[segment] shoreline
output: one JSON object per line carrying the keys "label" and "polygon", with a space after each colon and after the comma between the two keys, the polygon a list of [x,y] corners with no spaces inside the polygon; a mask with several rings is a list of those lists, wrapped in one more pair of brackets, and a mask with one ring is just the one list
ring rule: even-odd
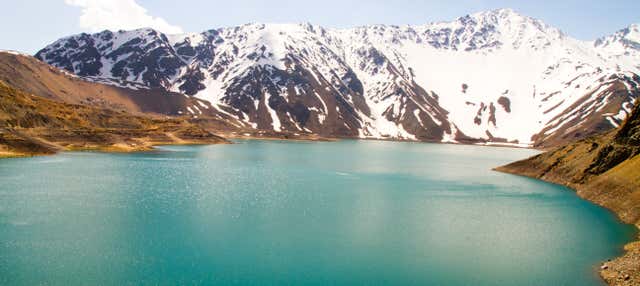
{"label": "shoreline", "polygon": [[[222,145],[235,144],[228,140],[221,141],[205,140],[187,140],[182,139],[174,141],[148,141],[141,144],[136,144],[118,143],[107,145],[90,145],[78,146],[71,144],[64,146],[62,146],[50,152],[21,152],[6,150],[0,150],[0,160],[4,159],[27,158],[43,156],[52,156],[60,153],[61,152],[89,152],[112,153],[132,153],[152,151],[156,149],[157,146],[169,146],[192,145]],[[61,144],[57,142],[56,144]]]}
{"label": "shoreline", "polygon": [[577,141],[527,159],[511,163],[494,169],[496,171],[525,176],[565,186],[574,190],[579,197],[608,209],[615,213],[618,219],[624,223],[634,225],[636,229],[636,237],[623,246],[623,254],[602,263],[599,273],[601,278],[609,285],[640,285],[640,224],[640,145],[640,105],[636,105],[633,111],[619,128],[602,134]]}
{"label": "shoreline", "polygon": [[[126,134],[119,136],[121,140],[101,143],[94,140],[83,142],[83,138],[68,138],[67,134],[46,136],[56,130],[49,130],[44,132],[36,132],[37,142],[44,142],[47,150],[28,150],[3,148],[0,143],[0,159],[4,158],[29,157],[54,154],[60,151],[85,151],[116,152],[121,153],[147,151],[152,150],[154,145],[209,144],[215,144],[220,142],[213,142],[204,138],[189,138],[187,143],[170,132],[161,132],[167,137],[158,142],[154,142],[154,138],[145,134]],[[224,142],[233,139],[260,140],[270,140],[320,142],[334,142],[342,140],[356,140],[389,142],[464,145],[486,147],[528,149],[541,151],[545,149],[536,148],[532,145],[518,144],[504,142],[450,141],[445,142],[437,140],[418,140],[386,138],[365,138],[345,136],[328,137],[310,133],[277,132],[268,130],[255,130],[251,129],[241,130],[210,128],[198,126]],[[105,130],[114,133],[123,132],[123,130],[108,130],[104,129],[96,133],[104,133]],[[41,137],[65,138],[59,141],[54,139],[45,140]]]}
{"label": "shoreline", "polygon": [[335,142],[343,140],[356,140],[407,143],[432,144],[461,145],[484,147],[526,149],[544,151],[543,149],[505,144],[453,142],[428,141],[376,138],[338,137],[325,137],[308,134],[294,134],[278,133],[274,134],[258,133],[218,132],[214,133],[224,139],[224,141],[198,140],[186,140],[175,137],[173,141],[151,141],[138,144],[117,143],[109,145],[98,145],[100,144],[79,146],[66,142],[54,142],[58,148],[49,152],[20,152],[8,150],[0,150],[0,159],[19,158],[26,158],[40,156],[48,156],[57,154],[60,152],[74,152],[72,151],[87,152],[122,153],[132,153],[150,151],[154,150],[156,146],[202,145],[235,144],[229,140],[235,139],[248,140],[266,140],[281,141],[304,142]]}
{"label": "shoreline", "polygon": [[635,222],[626,220],[622,213],[622,210],[617,210],[608,205],[604,202],[588,197],[585,193],[589,187],[584,184],[579,184],[567,183],[557,180],[537,177],[533,174],[527,174],[508,167],[508,165],[494,168],[493,171],[534,179],[566,187],[572,190],[581,199],[604,208],[614,214],[617,220],[624,224],[634,226],[636,231],[635,236],[632,240],[624,244],[621,248],[621,255],[609,258],[607,261],[603,261],[598,265],[594,265],[594,269],[602,280],[609,285],[623,285],[627,286],[636,285],[633,278],[639,273],[628,273],[628,269],[640,270],[640,222]]}
{"label": "shoreline", "polygon": [[[24,158],[28,157],[39,156],[39,154],[37,154],[31,155],[22,153],[7,151],[0,151],[0,159],[19,158]],[[41,154],[42,156],[47,155],[45,154]]]}
{"label": "shoreline", "polygon": [[327,137],[311,135],[296,135],[286,138],[282,136],[291,134],[271,135],[257,135],[253,134],[247,135],[249,133],[240,134],[236,134],[236,132],[226,133],[213,131],[227,139],[265,140],[297,141],[324,142],[335,142],[343,140],[351,140],[372,141],[389,142],[408,143],[429,144],[458,145],[468,146],[489,147],[501,148],[522,149],[534,150],[544,152],[548,150],[548,148],[537,148],[531,145],[519,145],[510,143],[490,142],[481,143],[465,142],[446,142],[431,140],[427,140],[423,141],[419,140],[397,139],[381,138],[340,137]]}

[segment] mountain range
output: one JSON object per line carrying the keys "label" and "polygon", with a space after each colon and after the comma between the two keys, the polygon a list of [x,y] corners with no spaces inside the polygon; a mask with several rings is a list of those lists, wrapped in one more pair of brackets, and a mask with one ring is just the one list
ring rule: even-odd
{"label": "mountain range", "polygon": [[222,120],[237,128],[330,137],[365,138],[546,147],[579,139],[618,127],[630,112],[640,93],[640,26],[636,24],[594,41],[580,41],[543,22],[508,9],[470,14],[452,21],[413,26],[376,25],[344,29],[331,29],[309,24],[253,24],[178,35],[167,35],[152,29],[81,34],[63,38],[43,48],[35,56],[39,59],[82,79],[147,94],[180,94],[194,102],[160,110],[163,114]]}

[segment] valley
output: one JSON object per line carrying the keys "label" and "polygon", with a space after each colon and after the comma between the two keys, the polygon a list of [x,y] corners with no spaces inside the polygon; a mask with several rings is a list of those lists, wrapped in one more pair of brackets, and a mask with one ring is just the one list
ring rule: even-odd
{"label": "valley", "polygon": [[[53,276],[58,283],[92,281],[107,284],[171,281],[176,284],[198,281],[296,283],[307,280],[323,286],[329,280],[348,285],[398,280],[404,284],[487,285],[513,285],[513,281],[543,281],[547,285],[601,285],[591,266],[601,260],[600,275],[608,285],[637,285],[640,280],[640,242],[624,243],[637,238],[640,216],[640,27],[635,24],[590,41],[577,39],[544,22],[506,8],[469,14],[450,21],[413,25],[371,25],[334,29],[311,24],[252,23],[191,33],[168,34],[151,28],[83,33],[60,38],[32,54],[0,50],[0,179],[0,241],[26,241],[56,255],[41,257],[40,249],[0,243],[0,259],[19,269],[18,257],[32,264],[53,263],[52,256],[70,262],[53,271],[38,269],[36,277],[0,265],[0,283],[41,284]],[[69,246],[69,233],[84,234],[85,229],[105,244],[98,247],[124,261],[113,261],[91,252],[93,237]],[[167,248],[188,254],[199,266],[171,261]],[[109,227],[123,236],[142,233],[159,240],[113,239]],[[85,263],[94,268],[81,277],[70,275]],[[147,266],[149,273],[131,273],[121,267]],[[59,256],[66,248],[89,256]],[[47,230],[62,239],[44,244]],[[576,190],[577,195],[600,206],[584,203],[562,186]],[[138,243],[131,255],[121,241]],[[66,224],[75,217],[89,217],[85,222]],[[327,255],[335,252],[356,258],[355,264],[345,257]],[[208,277],[210,268],[221,269],[215,278]],[[191,235],[183,242],[175,237],[179,232]],[[612,210],[626,226],[601,207]],[[509,247],[495,249],[496,240]],[[107,271],[95,268],[104,264],[112,267]],[[89,176],[72,176],[86,169]],[[44,189],[58,196],[51,201]],[[16,199],[25,209],[11,205]],[[24,180],[33,171],[37,178]]]}

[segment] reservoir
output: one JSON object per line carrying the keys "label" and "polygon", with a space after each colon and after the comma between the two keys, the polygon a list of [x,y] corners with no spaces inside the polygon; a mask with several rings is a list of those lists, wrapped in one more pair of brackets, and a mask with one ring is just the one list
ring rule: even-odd
{"label": "reservoir", "polygon": [[536,154],[536,150],[458,145],[349,140],[334,142],[303,142],[244,140],[231,145],[191,146],[163,146],[152,152],[124,154],[73,152],[44,157],[0,160],[0,285],[405,285],[603,285],[596,271],[601,262],[620,254],[624,243],[633,240],[635,229],[619,222],[611,212],[579,198],[570,189],[536,180],[495,172],[492,168]]}

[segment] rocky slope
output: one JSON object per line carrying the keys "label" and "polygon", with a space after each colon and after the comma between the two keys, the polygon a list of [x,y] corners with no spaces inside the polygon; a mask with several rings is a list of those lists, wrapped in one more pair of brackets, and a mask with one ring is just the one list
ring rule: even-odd
{"label": "rocky slope", "polygon": [[207,107],[211,105],[207,101],[162,89],[144,89],[138,90],[91,82],[42,62],[34,57],[14,52],[0,52],[0,80],[17,89],[27,93],[62,102],[110,109],[140,115],[144,114],[176,116],[188,114],[190,110],[200,111],[199,116],[208,118],[210,124],[218,129],[232,129],[243,124],[230,117]]}
{"label": "rocky slope", "polygon": [[[619,129],[595,137],[591,137],[524,160],[496,169],[500,171],[527,176],[565,185],[577,190],[577,195],[615,211],[623,221],[640,227],[640,106],[636,106],[632,114]],[[602,266],[601,276],[611,285],[640,285],[640,241],[629,244],[625,248],[626,252],[624,256],[607,263]]]}
{"label": "rocky slope", "polygon": [[169,144],[204,143],[211,144],[228,142],[226,140],[181,119],[162,119],[132,115],[126,112],[61,102],[22,92],[0,81],[0,157],[27,156],[53,153],[63,150],[91,150],[130,151],[147,150],[156,144]]}
{"label": "rocky slope", "polygon": [[[453,21],[414,26],[371,26],[348,29],[329,29],[308,24],[253,24],[182,35],[168,35],[149,29],[76,35],[58,40],[36,54],[39,59],[86,79],[138,90],[153,89],[177,92],[209,101],[212,109],[255,129],[342,137],[387,138],[447,142],[496,142],[543,147],[577,139],[617,127],[631,110],[634,101],[640,93],[640,41],[638,26],[634,25],[593,42],[579,41],[542,22],[507,9],[465,15]],[[203,108],[186,111],[197,117]]]}

